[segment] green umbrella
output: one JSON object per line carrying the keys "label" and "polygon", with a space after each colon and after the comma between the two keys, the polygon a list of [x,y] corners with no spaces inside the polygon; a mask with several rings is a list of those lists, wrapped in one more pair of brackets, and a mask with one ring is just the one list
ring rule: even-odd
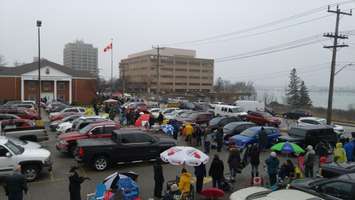
{"label": "green umbrella", "polygon": [[277,144],[276,144],[271,147],[271,149],[275,151],[279,151],[285,153],[294,153],[298,154],[306,152],[298,145],[293,143],[286,142],[282,142]]}

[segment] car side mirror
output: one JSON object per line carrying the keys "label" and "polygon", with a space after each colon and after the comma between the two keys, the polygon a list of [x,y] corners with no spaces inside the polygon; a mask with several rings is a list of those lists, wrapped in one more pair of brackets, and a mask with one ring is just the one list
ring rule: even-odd
{"label": "car side mirror", "polygon": [[13,155],[9,152],[8,152],[4,155],[9,158],[10,157]]}

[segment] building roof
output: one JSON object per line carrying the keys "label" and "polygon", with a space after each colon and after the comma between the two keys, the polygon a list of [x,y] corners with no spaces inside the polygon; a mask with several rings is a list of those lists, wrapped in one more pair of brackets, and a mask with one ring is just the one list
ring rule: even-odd
{"label": "building roof", "polygon": [[[57,70],[72,76],[75,77],[90,77],[94,78],[96,76],[95,75],[89,72],[84,71],[80,71],[72,69],[66,66],[62,65],[49,61],[45,59],[41,59],[41,68],[49,66]],[[25,73],[33,71],[38,69],[38,61],[22,65],[15,67],[1,67],[0,65],[0,75],[19,76]]]}
{"label": "building roof", "polygon": [[[174,48],[166,47],[161,47],[160,51],[160,55],[163,56],[171,56],[182,57],[195,58],[196,56],[196,52],[195,50],[183,49]],[[147,50],[145,51],[132,54],[128,55],[128,58],[132,58],[140,56],[153,55],[157,55],[157,50],[155,49],[150,49],[152,50]]]}

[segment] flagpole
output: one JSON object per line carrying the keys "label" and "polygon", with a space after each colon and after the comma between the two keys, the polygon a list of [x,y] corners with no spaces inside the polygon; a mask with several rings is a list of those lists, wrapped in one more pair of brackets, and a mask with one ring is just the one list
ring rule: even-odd
{"label": "flagpole", "polygon": [[113,93],[113,38],[111,38],[111,97]]}

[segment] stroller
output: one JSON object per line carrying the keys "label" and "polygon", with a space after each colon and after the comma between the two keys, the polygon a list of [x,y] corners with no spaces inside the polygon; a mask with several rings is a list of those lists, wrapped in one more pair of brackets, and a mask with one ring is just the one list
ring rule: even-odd
{"label": "stroller", "polygon": [[[181,193],[179,197],[174,197],[174,200],[195,200],[195,190],[193,184],[190,185],[190,190],[189,194],[186,194],[188,195],[184,197]],[[175,180],[171,180],[167,181],[166,187],[167,189],[168,190],[164,193],[168,193],[169,192],[172,185],[174,184],[178,184],[179,180],[178,176]]]}

